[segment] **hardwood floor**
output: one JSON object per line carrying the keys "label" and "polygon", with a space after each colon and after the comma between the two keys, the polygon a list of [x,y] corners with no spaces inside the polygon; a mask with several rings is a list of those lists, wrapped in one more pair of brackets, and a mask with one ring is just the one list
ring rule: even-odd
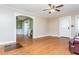
{"label": "hardwood floor", "polygon": [[68,47],[68,43],[69,39],[67,38],[51,37],[50,36],[41,38],[36,39],[32,39],[34,40],[24,37],[17,37],[17,42],[18,42],[24,47],[20,48],[10,51],[6,52],[2,51],[0,51],[0,54],[9,54],[13,55],[11,54],[16,55],[70,55],[71,53],[69,51]]}

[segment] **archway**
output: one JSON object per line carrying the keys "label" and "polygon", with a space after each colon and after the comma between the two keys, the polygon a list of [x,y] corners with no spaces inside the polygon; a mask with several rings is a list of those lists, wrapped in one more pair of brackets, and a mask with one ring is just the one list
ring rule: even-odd
{"label": "archway", "polygon": [[16,36],[19,37],[24,37],[33,38],[33,19],[31,17],[19,15],[20,16],[16,16]]}

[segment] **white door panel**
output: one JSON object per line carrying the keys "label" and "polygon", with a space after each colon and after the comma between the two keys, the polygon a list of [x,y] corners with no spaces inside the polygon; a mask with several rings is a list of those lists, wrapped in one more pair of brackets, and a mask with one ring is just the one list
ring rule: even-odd
{"label": "white door panel", "polygon": [[66,17],[61,17],[59,22],[60,22],[59,28],[59,32],[60,36],[69,37],[70,37],[70,29],[71,17],[69,16],[64,16]]}
{"label": "white door panel", "polygon": [[75,23],[75,30],[76,34],[79,33],[79,16],[76,16]]}

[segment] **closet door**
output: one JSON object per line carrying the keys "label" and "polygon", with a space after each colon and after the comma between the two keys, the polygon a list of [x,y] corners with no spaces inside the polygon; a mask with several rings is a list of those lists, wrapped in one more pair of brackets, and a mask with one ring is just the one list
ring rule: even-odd
{"label": "closet door", "polygon": [[70,29],[71,21],[71,16],[64,16],[66,17],[61,17],[59,20],[59,35],[63,37],[70,37],[71,35],[71,27]]}
{"label": "closet door", "polygon": [[79,16],[76,16],[75,19],[75,32],[76,34],[79,33]]}

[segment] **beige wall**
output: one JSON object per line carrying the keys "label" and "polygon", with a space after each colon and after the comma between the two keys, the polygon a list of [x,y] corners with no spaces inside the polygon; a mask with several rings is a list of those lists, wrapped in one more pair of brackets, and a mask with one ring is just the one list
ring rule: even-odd
{"label": "beige wall", "polygon": [[54,36],[58,36],[59,34],[59,19],[57,18],[53,18],[55,19],[52,18],[50,19],[49,20],[49,35]]}
{"label": "beige wall", "polygon": [[34,20],[33,25],[34,26],[33,29],[33,37],[36,38],[45,36],[49,35],[47,34],[48,32],[48,24],[46,19],[40,16],[36,16]]}

